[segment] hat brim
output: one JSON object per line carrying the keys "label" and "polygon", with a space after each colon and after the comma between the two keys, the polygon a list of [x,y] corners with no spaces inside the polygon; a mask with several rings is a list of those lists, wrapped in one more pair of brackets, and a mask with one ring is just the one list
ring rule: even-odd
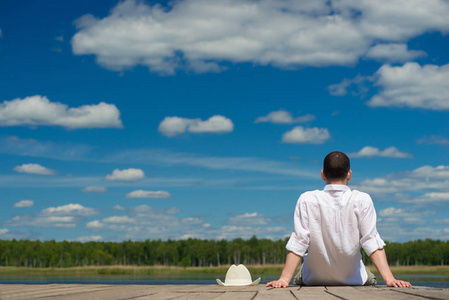
{"label": "hat brim", "polygon": [[250,286],[257,285],[261,280],[260,276],[259,278],[254,281],[254,282],[247,284],[227,284],[223,282],[219,279],[216,279],[217,283],[221,286]]}

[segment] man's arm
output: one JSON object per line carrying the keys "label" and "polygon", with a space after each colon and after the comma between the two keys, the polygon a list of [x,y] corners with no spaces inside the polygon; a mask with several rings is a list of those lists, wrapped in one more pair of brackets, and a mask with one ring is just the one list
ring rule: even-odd
{"label": "man's arm", "polygon": [[380,274],[387,286],[392,287],[410,287],[411,285],[410,283],[406,281],[396,280],[393,275],[391,271],[387,261],[386,256],[384,249],[379,249],[372,253],[370,257],[376,268]]}
{"label": "man's arm", "polygon": [[284,288],[289,286],[289,282],[290,282],[293,276],[295,271],[299,265],[302,257],[290,251],[289,251],[286,258],[286,262],[280,277],[278,281],[272,281],[267,283],[266,286],[267,287],[271,286],[275,288]]}

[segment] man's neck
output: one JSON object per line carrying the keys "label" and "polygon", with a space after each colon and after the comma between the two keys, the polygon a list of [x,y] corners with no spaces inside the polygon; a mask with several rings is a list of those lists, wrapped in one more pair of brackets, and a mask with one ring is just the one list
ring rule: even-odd
{"label": "man's neck", "polygon": [[330,182],[326,181],[326,185],[347,185],[348,183],[348,181],[334,181]]}

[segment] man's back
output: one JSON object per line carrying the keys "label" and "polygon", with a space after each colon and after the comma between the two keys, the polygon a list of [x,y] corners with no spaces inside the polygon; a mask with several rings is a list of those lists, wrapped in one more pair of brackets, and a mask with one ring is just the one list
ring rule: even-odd
{"label": "man's back", "polygon": [[351,285],[376,284],[375,276],[363,266],[360,253],[360,245],[370,257],[383,279],[388,286],[401,287],[411,287],[410,283],[395,279],[389,267],[384,248],[385,244],[378,234],[376,227],[376,213],[371,199],[368,194],[350,190],[347,185],[352,176],[349,157],[340,151],[334,151],[325,156],[321,173],[321,177],[326,183],[325,191],[313,191],[302,194],[296,205],[294,220],[295,227],[286,247],[288,251],[286,262],[279,280],[268,282],[266,286],[277,288],[288,286],[296,269],[303,258],[302,277],[297,278],[296,283],[310,285]]}
{"label": "man's back", "polygon": [[330,184],[322,191],[313,191],[302,194],[298,201],[295,213],[295,230],[286,248],[295,252],[295,241],[299,241],[303,246],[308,245],[308,254],[304,255],[303,280],[305,284],[360,285],[364,284],[367,278],[365,268],[361,260],[360,247],[362,240],[368,243],[368,251],[370,251],[369,243],[375,245],[375,249],[384,244],[376,232],[376,216],[371,198],[368,194],[350,190],[347,185]]}

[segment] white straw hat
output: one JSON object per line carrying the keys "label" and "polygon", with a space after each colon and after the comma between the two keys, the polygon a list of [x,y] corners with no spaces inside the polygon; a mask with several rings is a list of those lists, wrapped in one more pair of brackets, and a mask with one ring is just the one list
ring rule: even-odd
{"label": "white straw hat", "polygon": [[261,278],[260,277],[256,280],[253,283],[252,281],[250,273],[246,267],[241,264],[237,266],[236,265],[232,265],[228,270],[226,274],[225,280],[224,284],[220,279],[216,279],[217,283],[222,286],[245,286],[256,285],[260,282]]}

